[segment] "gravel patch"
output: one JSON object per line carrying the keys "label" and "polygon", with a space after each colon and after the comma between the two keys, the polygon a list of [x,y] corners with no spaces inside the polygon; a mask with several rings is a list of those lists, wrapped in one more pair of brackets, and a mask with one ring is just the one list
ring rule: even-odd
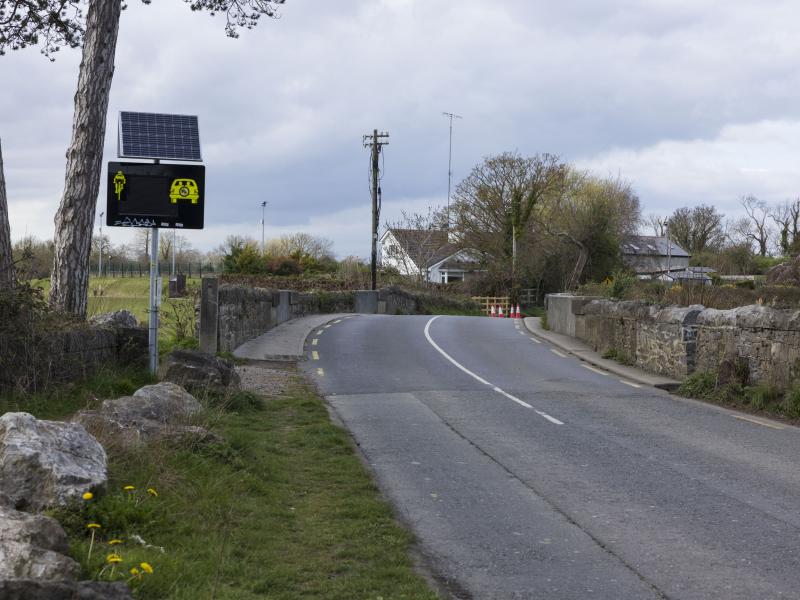
{"label": "gravel patch", "polygon": [[241,380],[241,389],[268,397],[273,396],[280,396],[286,393],[297,373],[293,365],[280,364],[263,362],[237,366],[236,370]]}

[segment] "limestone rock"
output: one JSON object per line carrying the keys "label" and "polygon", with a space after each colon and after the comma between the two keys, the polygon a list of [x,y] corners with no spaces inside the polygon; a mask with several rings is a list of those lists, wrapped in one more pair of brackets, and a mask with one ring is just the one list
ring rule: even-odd
{"label": "limestone rock", "polygon": [[58,522],[49,517],[20,512],[4,506],[0,511],[0,579],[73,580],[81,573],[78,563],[65,555],[69,550],[68,538]]}
{"label": "limestone rock", "polygon": [[767,285],[800,285],[800,256],[791,259],[787,262],[776,265],[767,270],[765,274],[765,281]]}
{"label": "limestone rock", "polygon": [[98,411],[81,411],[73,418],[102,439],[128,447],[166,437],[187,437],[203,440],[212,436],[208,431],[200,427],[186,425],[192,418],[202,411],[202,406],[194,397],[179,386],[170,382],[164,382],[157,384],[143,387],[130,396],[104,401]]}
{"label": "limestone rock", "polygon": [[167,356],[162,372],[162,379],[182,386],[200,397],[208,391],[220,392],[230,389],[239,390],[240,380],[232,362],[202,352],[189,350],[175,350]]}
{"label": "limestone rock", "polygon": [[0,488],[14,507],[36,512],[48,506],[62,505],[92,489],[105,486],[107,479],[105,450],[80,424],[40,420],[27,413],[6,413],[0,419]]}
{"label": "limestone rock", "polygon": [[0,597],[4,600],[133,600],[130,589],[124,583],[52,581],[50,582],[30,580],[0,580]]}
{"label": "limestone rock", "polygon": [[138,322],[135,316],[130,312],[126,310],[121,310],[113,312],[100,314],[90,317],[90,323],[96,325],[110,327],[114,329],[123,328],[138,328]]}

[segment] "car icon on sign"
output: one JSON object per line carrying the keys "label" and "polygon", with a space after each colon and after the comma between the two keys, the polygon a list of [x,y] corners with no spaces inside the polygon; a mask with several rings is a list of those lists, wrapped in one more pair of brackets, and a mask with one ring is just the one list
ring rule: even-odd
{"label": "car icon on sign", "polygon": [[175,204],[180,200],[190,200],[192,204],[197,204],[199,199],[199,191],[196,182],[192,179],[174,179],[171,185],[170,192],[170,197],[171,203]]}

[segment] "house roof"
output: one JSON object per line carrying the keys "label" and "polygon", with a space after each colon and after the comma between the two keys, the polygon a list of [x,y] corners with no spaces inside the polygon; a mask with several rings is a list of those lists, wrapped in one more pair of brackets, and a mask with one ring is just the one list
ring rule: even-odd
{"label": "house roof", "polygon": [[631,256],[669,256],[671,247],[671,256],[676,257],[691,257],[688,253],[674,242],[670,242],[666,237],[654,236],[628,236],[623,243],[623,254]]}
{"label": "house roof", "polygon": [[[457,246],[448,242],[448,232],[444,230],[424,230],[389,228],[386,233],[391,232],[397,241],[408,254],[408,248],[415,248],[414,254],[422,257],[429,256],[425,266],[429,268],[458,254],[462,250]],[[470,263],[466,261],[448,261],[444,267],[449,268],[466,268]]]}

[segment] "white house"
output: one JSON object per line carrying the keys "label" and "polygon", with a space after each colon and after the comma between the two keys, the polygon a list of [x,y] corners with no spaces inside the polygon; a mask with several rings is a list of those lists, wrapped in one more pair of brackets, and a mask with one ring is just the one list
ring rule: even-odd
{"label": "white house", "polygon": [[418,277],[434,283],[446,283],[466,280],[479,271],[479,261],[475,252],[459,249],[448,241],[447,230],[422,230],[391,228],[385,231],[381,238],[381,261],[384,266],[396,268],[401,274]]}
{"label": "white house", "polygon": [[655,236],[630,236],[624,240],[622,248],[624,264],[635,270],[639,278],[655,278],[675,272],[686,271],[689,267],[690,254],[679,246],[665,237]]}

